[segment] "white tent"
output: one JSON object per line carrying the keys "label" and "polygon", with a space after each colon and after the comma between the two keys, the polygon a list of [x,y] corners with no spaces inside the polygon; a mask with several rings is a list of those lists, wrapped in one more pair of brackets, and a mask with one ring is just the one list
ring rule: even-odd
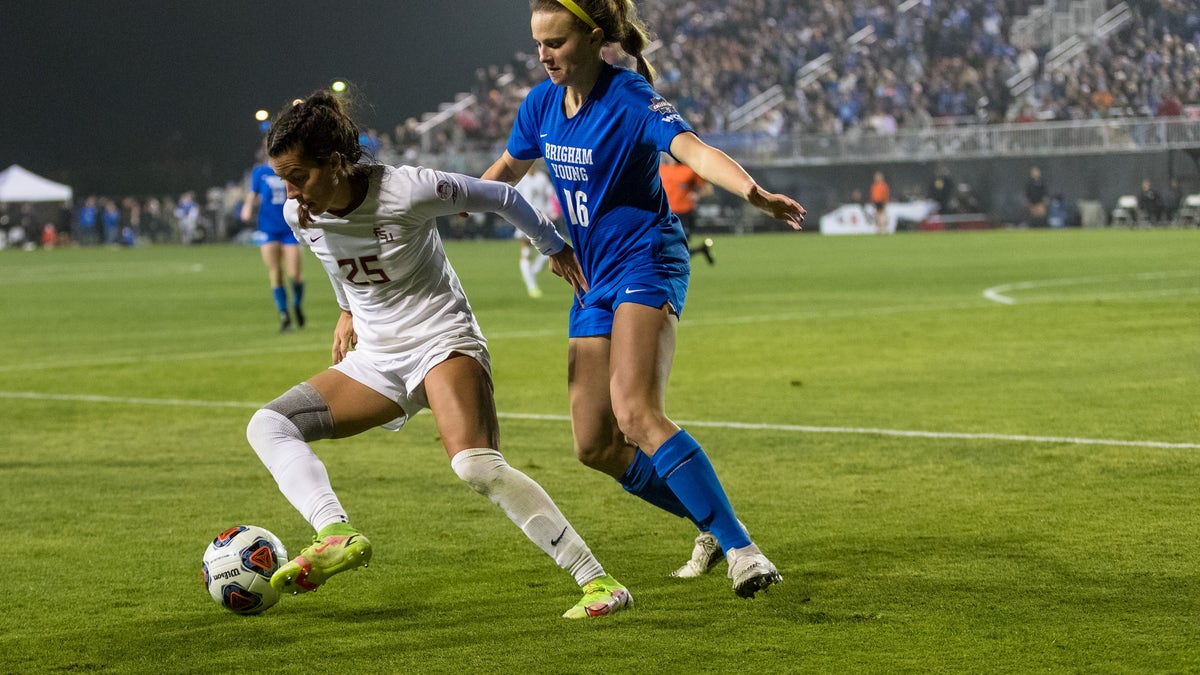
{"label": "white tent", "polygon": [[29,171],[18,165],[14,164],[0,173],[0,203],[9,202],[65,202],[72,198],[73,192],[70,186],[51,181]]}

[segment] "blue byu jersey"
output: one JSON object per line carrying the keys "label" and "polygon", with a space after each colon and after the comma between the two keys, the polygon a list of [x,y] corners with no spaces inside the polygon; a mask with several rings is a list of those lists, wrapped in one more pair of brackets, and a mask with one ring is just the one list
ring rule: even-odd
{"label": "blue byu jersey", "polygon": [[528,160],[543,156],[554,185],[570,235],[589,285],[595,287],[609,283],[632,269],[672,274],[689,272],[689,256],[685,234],[678,219],[670,210],[659,176],[659,152],[666,151],[677,134],[693,131],[672,105],[663,99],[640,74],[605,64],[586,102],[572,119],[563,114],[564,89],[547,80],[534,87],[521,105],[506,149],[514,158]]}
{"label": "blue byu jersey", "polygon": [[251,177],[251,191],[260,195],[261,199],[257,222],[259,231],[270,234],[280,234],[292,231],[283,216],[283,205],[287,202],[286,186],[284,180],[276,175],[269,164],[261,164],[254,168]]}

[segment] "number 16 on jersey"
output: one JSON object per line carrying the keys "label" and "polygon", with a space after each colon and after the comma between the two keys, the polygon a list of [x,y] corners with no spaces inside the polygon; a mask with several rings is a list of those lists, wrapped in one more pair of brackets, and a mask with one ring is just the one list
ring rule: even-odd
{"label": "number 16 on jersey", "polygon": [[582,191],[576,191],[573,199],[569,190],[563,189],[564,199],[563,204],[565,207],[572,225],[577,225],[583,227],[588,227],[589,223],[589,214],[587,206],[587,195]]}

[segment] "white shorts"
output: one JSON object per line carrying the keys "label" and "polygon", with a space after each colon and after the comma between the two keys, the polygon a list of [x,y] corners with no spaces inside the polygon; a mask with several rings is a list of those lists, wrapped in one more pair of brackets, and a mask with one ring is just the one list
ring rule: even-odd
{"label": "white shorts", "polygon": [[393,401],[403,409],[405,414],[381,426],[390,430],[399,431],[410,417],[429,406],[423,381],[431,369],[457,352],[474,358],[482,366],[489,379],[491,378],[490,359],[485,342],[468,335],[449,335],[420,351],[396,355],[365,352],[356,350],[348,352],[346,358],[331,367]]}

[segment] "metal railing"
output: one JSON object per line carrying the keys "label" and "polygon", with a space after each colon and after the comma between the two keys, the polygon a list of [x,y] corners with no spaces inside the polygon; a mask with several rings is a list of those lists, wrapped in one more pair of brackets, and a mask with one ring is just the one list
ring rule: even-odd
{"label": "metal railing", "polygon": [[1105,12],[1105,0],[1073,0],[1069,2],[1056,2],[1049,0],[1043,6],[1033,7],[1027,15],[1014,19],[1010,33],[1011,42],[1019,47],[1042,47],[1050,45],[1060,44],[1072,36],[1088,35],[1098,17]]}
{"label": "metal railing", "polygon": [[[704,134],[704,141],[723,150],[739,161],[750,166],[777,167],[870,164],[1009,157],[1030,157],[1128,153],[1200,149],[1200,110],[1192,108],[1188,117],[1161,118],[1137,117],[1102,120],[963,126],[900,131],[895,134],[854,133],[838,135],[787,135],[775,137],[762,133],[726,134]],[[435,148],[421,153],[419,161],[427,164],[477,174],[486,169],[505,148],[502,139],[485,148]]]}
{"label": "metal railing", "polygon": [[[1070,17],[1069,30],[1064,30],[1063,35],[1046,54],[1043,60],[1043,72],[1051,73],[1068,64],[1071,60],[1085,51],[1091,43],[1102,40],[1132,18],[1132,13],[1126,2],[1120,2],[1110,10],[1101,12],[1104,3],[1076,0],[1072,5],[1072,13],[1064,15]],[[1013,97],[1018,98],[1026,94],[1033,86],[1036,73],[1031,71],[1021,71],[1010,78],[1006,83]],[[1035,16],[1032,12],[1028,19],[1034,20]],[[1013,44],[1023,44],[1015,39]],[[1017,32],[1017,21],[1013,31]],[[1057,31],[1053,37],[1059,38]]]}
{"label": "metal railing", "polygon": [[1158,118],[1138,117],[1100,120],[964,126],[901,131],[892,135],[865,133],[834,135],[801,135],[770,137],[764,134],[732,134],[705,137],[708,142],[721,148],[740,161],[760,166],[795,166],[920,161],[997,157],[1072,155],[1190,149],[1200,149],[1200,110],[1193,117]]}

